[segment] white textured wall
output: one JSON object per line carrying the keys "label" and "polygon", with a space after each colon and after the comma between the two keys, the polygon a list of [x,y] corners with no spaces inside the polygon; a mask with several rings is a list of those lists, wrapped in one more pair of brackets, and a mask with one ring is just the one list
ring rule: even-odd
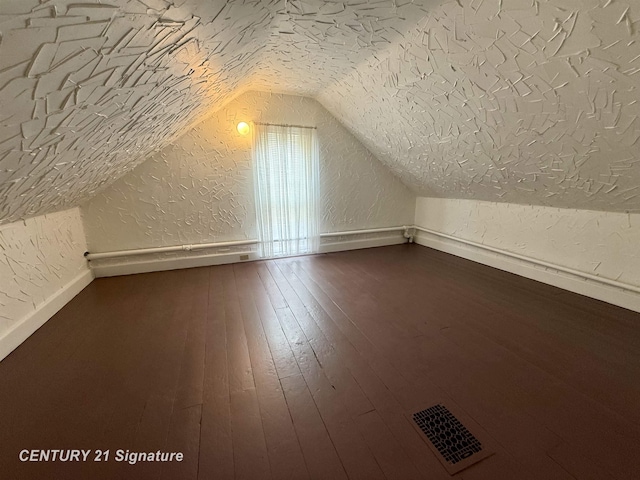
{"label": "white textured wall", "polygon": [[416,225],[467,240],[537,259],[638,287],[640,283],[640,214],[617,213],[497,203],[491,202],[419,197],[417,201],[415,219]]}
{"label": "white textured wall", "polygon": [[314,100],[302,97],[256,92],[249,92],[236,99],[85,204],[82,209],[90,250],[95,252],[172,245],[238,240],[256,237],[251,156],[251,137],[241,137],[235,129],[239,120],[317,126],[320,145],[321,179],[321,231],[327,232],[399,225],[413,222],[414,195],[325,110]]}
{"label": "white textured wall", "polygon": [[60,292],[80,276],[88,272],[88,267],[83,255],[86,250],[85,238],[79,208],[69,210],[32,218],[0,226],[0,339],[31,315],[49,299]]}

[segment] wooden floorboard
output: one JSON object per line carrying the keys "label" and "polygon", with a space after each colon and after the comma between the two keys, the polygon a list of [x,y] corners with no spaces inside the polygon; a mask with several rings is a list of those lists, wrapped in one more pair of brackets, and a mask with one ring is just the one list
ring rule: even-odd
{"label": "wooden floorboard", "polygon": [[224,293],[220,269],[209,269],[209,278],[208,306],[205,339],[205,366],[203,384],[203,399],[200,438],[198,480],[214,478],[222,480],[229,480],[234,478],[233,450],[227,353],[226,316],[224,305]]}
{"label": "wooden floorboard", "polygon": [[[0,364],[0,477],[15,479],[351,479],[451,479],[422,436],[411,424],[410,414],[440,402],[450,408],[495,454],[453,476],[459,479],[635,479],[640,467],[640,314],[416,245],[400,246],[102,279],[91,284]],[[68,449],[110,450],[110,461],[75,463],[19,462],[21,449]],[[183,462],[132,464],[113,461],[117,448],[134,452],[179,451],[185,456]]]}
{"label": "wooden floorboard", "polygon": [[[483,419],[485,424],[493,426],[496,422],[485,416],[493,410],[499,415],[507,404],[518,412],[523,410],[537,422],[541,421],[551,426],[560,435],[573,435],[573,442],[584,448],[593,448],[594,452],[609,448],[612,459],[609,468],[621,468],[613,458],[618,457],[621,462],[625,455],[633,455],[634,447],[627,451],[622,438],[635,438],[635,434],[613,415],[609,415],[606,420],[601,417],[602,412],[590,405],[590,399],[577,396],[569,389],[557,383],[555,379],[534,368],[530,368],[522,373],[506,376],[500,369],[513,370],[514,359],[500,363],[483,364],[477,359],[469,356],[471,346],[467,344],[464,348],[444,343],[444,335],[430,335],[416,340],[425,342],[413,356],[422,358],[421,365],[430,365],[432,372],[425,371],[421,377],[429,379],[455,398],[460,400],[466,409],[472,409],[476,418]],[[437,299],[431,298],[431,305],[438,305],[439,314],[450,317],[444,332],[456,331],[454,320],[471,315],[483,319],[482,324],[491,321],[491,312],[483,312],[478,305],[469,305],[453,315],[448,311],[459,308],[466,300],[462,296],[455,306],[448,302],[439,305]],[[381,300],[386,307],[392,308],[395,302],[403,300],[395,295],[385,296],[386,288],[377,289],[368,283],[370,295]],[[421,303],[417,292],[412,302],[403,308],[410,319],[420,318],[422,312],[428,313],[429,305],[425,304],[420,308],[413,308]],[[538,403],[545,403],[561,395],[566,397],[554,409],[537,418]],[[567,430],[558,426],[566,424],[566,416],[578,416],[603,422],[600,427],[594,428],[593,421],[580,423],[576,417],[574,428]],[[585,441],[585,437],[597,433],[603,436],[608,446],[600,445],[595,437]],[[340,262],[331,269],[345,268],[345,262]],[[362,272],[352,275],[356,283],[362,276]],[[504,319],[513,321],[513,316],[500,315]],[[488,396],[494,389],[498,389],[498,395]],[[470,319],[465,319],[465,326],[474,322]],[[387,268],[386,282],[392,274]],[[508,326],[502,325],[494,330],[500,331]],[[619,430],[626,431],[625,435],[617,435]],[[560,411],[560,405],[565,405],[566,411]],[[611,422],[611,430],[606,428],[607,422]],[[334,274],[332,284],[338,282]],[[505,445],[511,447],[511,443],[504,441]],[[492,353],[498,351],[494,346]]]}
{"label": "wooden floorboard", "polygon": [[[356,392],[354,398],[349,398],[346,393],[354,391],[346,378],[353,379],[344,368],[339,368],[331,357],[336,354],[326,342],[322,335],[310,327],[306,310],[300,312],[300,305],[294,301],[294,292],[287,289],[285,282],[278,276],[277,268],[267,274],[275,273],[276,283],[280,290],[271,292],[272,297],[284,293],[283,298],[291,307],[279,308],[276,313],[293,351],[305,382],[331,442],[335,446],[342,468],[348,473],[350,478],[382,478],[379,467],[359,432],[355,427],[351,418],[349,407],[357,408],[365,397],[361,391]],[[302,328],[305,323],[307,328]]]}
{"label": "wooden floorboard", "polygon": [[[256,389],[271,471],[273,478],[282,479],[307,479],[308,474],[298,440],[294,430],[288,408],[261,320],[261,315],[257,308],[250,276],[254,274],[251,263],[234,266],[237,281],[241,311],[243,317]],[[267,311],[262,316],[265,322],[277,320]]]}
{"label": "wooden floorboard", "polygon": [[[595,362],[593,352],[584,349],[578,350],[545,334],[544,341],[536,342],[539,333],[533,324],[527,324],[527,310],[517,313],[506,310],[497,311],[492,304],[494,315],[475,309],[480,320],[472,319],[465,321],[465,325],[475,325],[482,328],[487,336],[496,335],[501,344],[509,347],[520,355],[501,356],[503,361],[492,360],[491,364],[501,368],[485,369],[485,377],[490,373],[496,378],[497,386],[507,395],[519,393],[521,408],[530,408],[531,415],[540,410],[540,422],[548,424],[562,436],[573,435],[573,443],[582,445],[582,450],[591,451],[593,458],[598,458],[598,454],[608,448],[612,460],[617,456],[618,460],[611,463],[610,468],[623,468],[624,458],[634,453],[634,448],[627,449],[625,438],[632,438],[637,441],[637,430],[628,428],[628,421],[637,419],[633,406],[637,404],[637,385],[633,384],[618,387],[608,379],[601,376],[607,362],[599,361],[600,371],[586,368],[582,373],[582,386],[589,386],[579,391],[575,378],[567,377],[567,370],[571,371],[571,365],[581,362],[591,366]],[[553,410],[558,409],[555,419],[548,411],[550,401],[554,398],[560,398]],[[495,357],[502,350],[490,347],[482,355]],[[420,310],[420,301],[412,302],[411,306]],[[505,389],[503,385],[505,377],[512,380]],[[464,352],[472,352],[472,346],[465,344]],[[621,397],[611,397],[611,391],[622,393]],[[602,402],[604,391],[611,400]],[[577,423],[566,431],[561,425],[568,427],[569,423]],[[458,329],[445,329],[445,336]],[[461,318],[466,311],[462,309],[456,317]],[[608,370],[610,375],[617,373],[611,366]],[[589,418],[588,422],[579,422],[579,418]],[[598,446],[597,437],[606,444]],[[621,408],[626,407],[626,412],[621,416]],[[532,364],[543,368],[530,368]],[[560,413],[561,404],[566,409]],[[608,322],[614,319],[602,318]],[[566,356],[566,350],[570,352],[570,356]],[[575,418],[568,423],[570,416]]]}
{"label": "wooden floorboard", "polygon": [[221,267],[223,278],[224,301],[226,314],[229,383],[231,410],[231,421],[234,461],[235,479],[272,478],[264,432],[249,351],[238,295],[235,276],[231,264]]}

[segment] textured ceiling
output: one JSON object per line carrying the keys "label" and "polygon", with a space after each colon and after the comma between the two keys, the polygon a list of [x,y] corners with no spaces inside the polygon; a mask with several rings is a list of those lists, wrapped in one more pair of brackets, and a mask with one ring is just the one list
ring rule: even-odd
{"label": "textured ceiling", "polygon": [[436,7],[383,53],[364,61],[346,77],[328,86],[317,98],[346,126],[351,126],[365,145],[418,193],[426,196],[473,199],[611,211],[640,211],[640,1],[606,0],[459,0]]}
{"label": "textured ceiling", "polygon": [[640,4],[635,0],[534,0],[382,1],[294,1],[128,0],[80,1],[0,0],[0,223],[76,205],[142,162],[147,154],[165,144],[245,90],[260,89],[315,96],[403,180],[421,194],[610,210],[640,210],[640,94]]}

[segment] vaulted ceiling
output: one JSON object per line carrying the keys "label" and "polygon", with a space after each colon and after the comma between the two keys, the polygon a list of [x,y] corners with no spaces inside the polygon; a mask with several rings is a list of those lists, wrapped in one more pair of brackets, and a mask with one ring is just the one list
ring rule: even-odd
{"label": "vaulted ceiling", "polygon": [[142,162],[149,153],[158,149],[239,94],[250,89],[295,93],[317,98],[383,162],[419,194],[616,211],[640,211],[640,4],[632,0],[461,0],[446,1],[368,0],[325,1],[317,0],[236,1],[200,0],[92,0],[0,0],[0,223],[77,205]]}

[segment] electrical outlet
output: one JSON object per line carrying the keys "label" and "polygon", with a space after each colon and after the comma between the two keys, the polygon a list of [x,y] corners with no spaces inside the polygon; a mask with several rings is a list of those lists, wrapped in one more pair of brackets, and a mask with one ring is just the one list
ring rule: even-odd
{"label": "electrical outlet", "polygon": [[240,260],[247,260],[249,259],[249,255],[247,254],[243,254],[245,255],[240,255]]}

